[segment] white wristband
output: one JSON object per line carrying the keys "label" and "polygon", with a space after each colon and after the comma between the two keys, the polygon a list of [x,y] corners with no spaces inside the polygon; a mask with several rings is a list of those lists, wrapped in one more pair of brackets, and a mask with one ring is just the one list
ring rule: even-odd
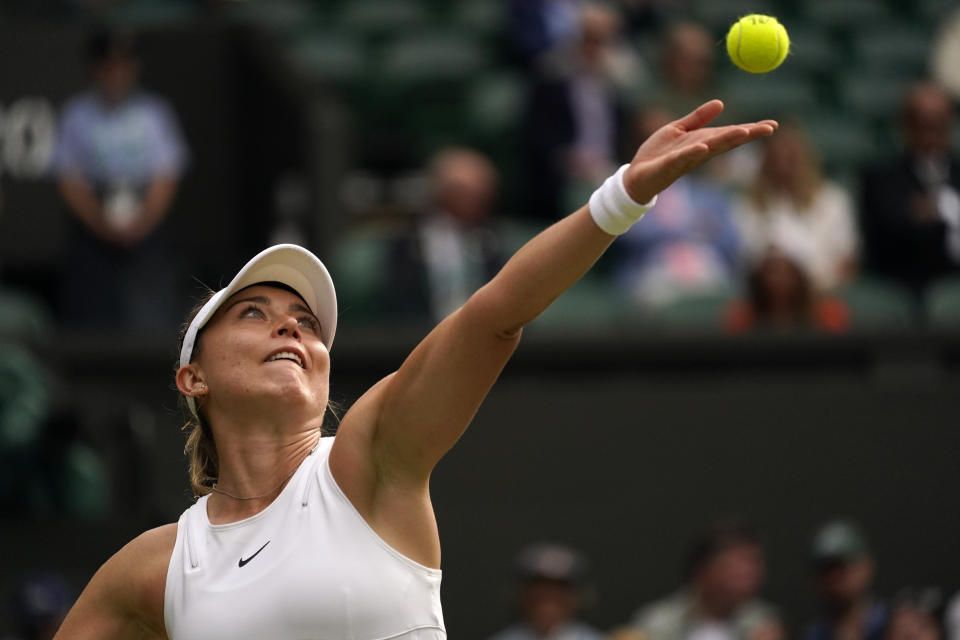
{"label": "white wristband", "polygon": [[592,195],[589,201],[589,208],[591,216],[600,229],[611,235],[619,235],[625,232],[656,204],[657,198],[656,194],[647,204],[640,204],[633,200],[627,192],[623,184],[623,175],[629,165],[625,164],[621,167],[600,186]]}

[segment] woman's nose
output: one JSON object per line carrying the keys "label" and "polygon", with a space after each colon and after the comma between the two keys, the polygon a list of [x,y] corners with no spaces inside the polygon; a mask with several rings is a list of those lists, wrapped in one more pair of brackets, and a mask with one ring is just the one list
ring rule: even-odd
{"label": "woman's nose", "polygon": [[298,340],[301,338],[297,319],[293,317],[287,317],[277,328],[276,332],[278,336],[290,335],[292,337]]}

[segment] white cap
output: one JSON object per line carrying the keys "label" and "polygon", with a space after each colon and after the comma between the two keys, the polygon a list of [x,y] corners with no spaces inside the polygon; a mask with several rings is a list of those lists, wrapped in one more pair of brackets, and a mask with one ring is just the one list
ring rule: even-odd
{"label": "white cap", "polygon": [[[241,289],[263,282],[277,282],[288,286],[298,293],[320,322],[321,338],[327,349],[331,348],[337,325],[337,305],[334,284],[326,268],[314,254],[299,246],[291,244],[279,244],[264,250],[251,259],[237,274],[228,286],[214,294],[196,315],[185,333],[180,354],[180,367],[190,363],[198,333],[213,316],[217,310],[228,298]],[[196,411],[193,398],[188,397],[187,402],[192,412]]]}

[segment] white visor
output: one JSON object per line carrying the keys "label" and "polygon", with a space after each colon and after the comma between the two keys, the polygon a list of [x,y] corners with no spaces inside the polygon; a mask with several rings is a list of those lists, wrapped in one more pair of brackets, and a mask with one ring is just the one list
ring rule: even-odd
{"label": "white visor", "polygon": [[[221,305],[236,292],[249,286],[265,282],[276,282],[288,286],[299,294],[320,322],[321,328],[321,338],[328,350],[332,347],[337,321],[337,305],[334,284],[326,268],[314,254],[299,246],[291,244],[279,244],[264,250],[253,258],[240,270],[227,287],[217,292],[198,312],[185,333],[180,354],[180,367],[190,363],[198,333],[213,316]],[[193,398],[188,397],[187,402],[192,412],[196,412]]]}

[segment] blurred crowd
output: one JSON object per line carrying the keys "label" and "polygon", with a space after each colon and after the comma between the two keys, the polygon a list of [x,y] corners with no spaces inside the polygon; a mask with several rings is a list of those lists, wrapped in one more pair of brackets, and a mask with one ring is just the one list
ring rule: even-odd
{"label": "blurred crowd", "polygon": [[591,574],[591,561],[573,547],[555,543],[536,543],[520,551],[515,562],[515,623],[489,638],[495,640],[784,640],[792,637],[801,640],[956,640],[960,596],[947,603],[940,589],[933,587],[905,587],[886,597],[875,591],[876,559],[859,525],[845,518],[824,523],[814,535],[809,552],[810,584],[792,585],[791,589],[812,591],[818,611],[811,619],[796,625],[789,624],[776,604],[762,599],[761,594],[766,577],[763,541],[755,527],[731,518],[712,523],[690,543],[678,588],[659,599],[639,604],[630,618],[614,630],[600,630],[585,622],[600,590]]}
{"label": "blurred crowd", "polygon": [[[739,104],[740,94],[725,92],[724,125],[760,116],[781,119],[778,134],[700,168],[661,193],[656,208],[617,242],[595,271],[569,293],[574,305],[612,321],[626,318],[738,335],[754,332],[810,331],[836,334],[874,325],[956,327],[960,319],[960,159],[954,111],[960,94],[960,13],[954,13],[929,40],[930,74],[913,76],[897,95],[898,110],[884,125],[897,150],[840,170],[826,161],[801,112],[757,113],[756,103]],[[391,179],[359,167],[344,177],[334,250],[326,257],[338,287],[344,323],[429,325],[456,309],[538,230],[577,208],[652,132],[720,93],[721,50],[714,32],[693,20],[681,0],[622,0],[605,4],[572,0],[505,0],[504,64],[522,80],[519,120],[507,160],[484,149],[470,136],[439,145],[405,173],[388,206],[364,193]],[[5,286],[0,255],[0,500],[2,513],[103,515],[111,500],[105,468],[57,375],[28,347],[54,325],[80,331],[167,335],[171,345],[185,293],[178,288],[184,266],[166,223],[191,160],[189,137],[182,131],[174,104],[141,86],[138,44],[128,30],[97,29],[83,47],[90,83],[62,106],[50,174],[69,227],[57,289],[52,296]],[[849,521],[827,523],[811,544],[812,581],[822,612],[801,629],[789,629],[773,604],[758,599],[764,578],[763,546],[756,532],[742,524],[720,523],[692,545],[680,589],[655,602],[644,604],[618,630],[594,630],[583,619],[597,593],[586,557],[563,545],[538,545],[524,551],[517,560],[516,625],[493,637],[498,640],[611,638],[629,640],[960,640],[960,600],[949,607],[940,592],[914,588],[880,597],[871,587],[876,563],[864,534]],[[13,638],[43,638],[71,600],[68,589],[58,577],[43,575],[24,580],[16,605],[22,628]],[[274,239],[298,239],[304,235],[281,225]],[[0,216],[20,215],[5,205],[0,196]],[[555,321],[576,323],[573,312]],[[295,184],[290,199],[304,200]]]}
{"label": "blurred crowd", "polygon": [[[676,588],[649,602],[638,602],[634,612],[614,629],[600,629],[587,622],[603,591],[596,579],[590,558],[571,546],[554,542],[538,542],[525,547],[515,556],[509,608],[514,620],[509,626],[490,636],[488,640],[789,640],[957,640],[960,633],[960,592],[951,599],[938,587],[905,586],[888,595],[876,592],[877,559],[860,525],[846,518],[826,522],[815,532],[807,552],[809,583],[789,586],[793,590],[809,592],[815,602],[815,612],[809,620],[788,620],[777,604],[762,597],[767,574],[763,538],[755,527],[733,517],[711,523],[690,542]],[[2,640],[50,640],[77,595],[61,575],[39,572],[21,578],[9,603],[17,629]]]}

